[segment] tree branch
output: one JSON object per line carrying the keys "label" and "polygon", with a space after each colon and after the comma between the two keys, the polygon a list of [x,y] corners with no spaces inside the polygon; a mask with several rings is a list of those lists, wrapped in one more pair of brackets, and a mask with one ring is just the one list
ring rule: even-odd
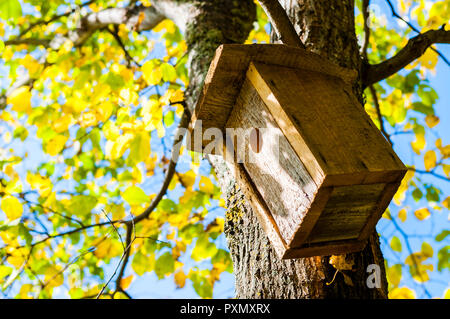
{"label": "tree branch", "polygon": [[410,170],[420,174],[428,174],[440,179],[444,180],[445,181],[450,182],[450,178],[447,177],[436,173],[435,174],[434,170],[429,171],[417,169],[413,167],[409,166],[408,165],[408,170]]}
{"label": "tree branch", "polygon": [[[414,31],[420,34],[422,32],[416,28],[409,22],[402,17],[396,12],[394,7],[391,1],[390,0],[386,0],[387,3],[391,10],[392,15],[397,18],[404,22],[406,25]],[[443,59],[446,64],[450,66],[450,61],[448,61],[444,55],[439,51],[434,48],[430,48],[434,51]]]}
{"label": "tree branch", "polygon": [[175,135],[175,139],[173,143],[172,153],[172,157],[169,163],[168,168],[166,172],[165,178],[160,190],[156,196],[152,201],[149,206],[144,212],[130,220],[126,222],[127,226],[133,223],[137,223],[144,219],[146,219],[157,206],[162,199],[166,193],[172,179],[175,173],[175,169],[178,159],[182,141],[187,127],[188,127],[190,116],[189,112],[186,107],[184,112],[180,121],[179,126]]}
{"label": "tree branch", "polygon": [[[149,30],[153,28],[166,17],[158,11],[152,6],[150,7],[138,6],[130,8],[108,8],[98,12],[88,14],[79,21],[78,26],[75,30],[71,31],[64,35],[60,34],[55,35],[51,38],[46,39],[18,38],[6,40],[4,45],[16,45],[20,44],[41,45],[54,50],[59,50],[64,43],[69,40],[76,46],[82,45],[95,31],[106,27],[109,25],[117,25],[124,24],[130,28],[139,31]],[[7,98],[15,89],[25,85],[30,85],[35,81],[28,75],[24,75],[7,90],[6,94],[0,97],[0,110],[5,108]],[[40,58],[40,63],[46,63],[47,53]]]}
{"label": "tree branch", "polygon": [[292,46],[305,48],[305,47],[294,27],[290,21],[288,16],[286,12],[279,2],[278,0],[259,0],[260,5],[264,10],[268,17],[275,31],[280,39],[282,43]]}
{"label": "tree branch", "polygon": [[423,55],[427,48],[428,48],[435,43],[450,43],[450,32],[443,29],[438,30],[430,30],[413,38],[410,39],[405,47],[401,49],[398,53],[391,58],[378,64],[372,65],[365,65],[363,72],[363,86],[366,87],[378,82],[396,73],[413,61]]}
{"label": "tree branch", "polygon": [[132,62],[136,65],[140,67],[142,66],[130,55],[130,54],[126,48],[125,45],[119,35],[117,26],[116,24],[114,30],[112,30],[109,28],[107,28],[107,30],[114,38],[117,42],[120,47],[124,53],[127,61],[128,67],[130,67]]}
{"label": "tree branch", "polygon": [[370,34],[370,28],[368,24],[369,14],[368,8],[369,6],[370,0],[363,0],[362,3],[362,11],[364,22],[364,41],[361,52],[362,52],[362,56],[367,60],[367,51],[369,42]]}

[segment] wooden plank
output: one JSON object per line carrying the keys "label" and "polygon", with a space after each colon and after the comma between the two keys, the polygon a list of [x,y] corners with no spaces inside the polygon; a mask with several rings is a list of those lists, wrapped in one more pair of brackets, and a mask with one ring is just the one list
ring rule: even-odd
{"label": "wooden plank", "polygon": [[[250,82],[245,80],[235,106],[227,122],[227,128],[238,128],[242,130],[239,134],[238,143],[235,147],[239,152],[245,168],[269,209],[283,239],[287,243],[292,240],[300,224],[302,224],[317,191],[317,186],[292,148],[289,142],[282,133],[266,106]],[[262,145],[259,153],[253,153],[250,148],[249,133],[252,128],[258,128],[261,135]]]}
{"label": "wooden plank", "polygon": [[282,258],[287,248],[286,244],[283,239],[275,222],[267,206],[255,186],[245,169],[243,165],[244,164],[227,162],[227,165],[231,168],[234,173],[234,176],[238,184],[246,199],[250,204],[254,211],[261,226],[268,237],[275,251],[280,259]]}
{"label": "wooden plank", "polygon": [[310,207],[305,217],[295,231],[295,234],[292,240],[288,241],[288,246],[291,248],[298,248],[306,241],[310,234],[320,217],[333,191],[333,187],[321,187],[315,195],[313,202]]}
{"label": "wooden plank", "polygon": [[[326,165],[321,158],[317,156],[318,152],[311,149],[310,144],[307,139],[308,137],[294,125],[291,118],[285,111],[282,106],[273,94],[271,89],[265,79],[261,76],[254,63],[251,63],[247,72],[247,77],[267,106],[272,115],[276,120],[283,133],[286,137],[296,152],[298,156],[318,186],[321,185],[325,178],[325,171]],[[297,79],[290,77],[285,78],[286,82],[288,82]]]}
{"label": "wooden plank", "polygon": [[361,241],[349,240],[347,241],[342,241],[327,243],[322,243],[314,245],[306,246],[298,248],[290,248],[286,250],[282,258],[287,259],[301,258],[317,256],[325,256],[345,254],[360,251],[364,249],[368,241]]}
{"label": "wooden plank", "polygon": [[383,196],[383,191],[385,188],[385,184],[373,184],[369,185],[360,185],[335,187],[318,221],[306,241],[308,243],[326,242],[335,240],[354,239],[358,238],[368,218],[372,215],[378,204],[379,199]]}
{"label": "wooden plank", "polygon": [[320,181],[321,171],[326,176],[322,186],[333,186],[384,182],[387,178],[389,182],[398,180],[407,169],[403,164],[353,95],[351,88],[338,78],[316,72],[252,62],[248,71],[248,77],[270,110],[283,132],[306,167],[317,183]]}
{"label": "wooden plank", "polygon": [[238,95],[250,61],[262,62],[320,72],[338,77],[347,83],[351,83],[356,79],[357,75],[356,71],[343,68],[333,63],[314,53],[305,50],[301,48],[290,47],[282,44],[254,44],[250,45],[232,44],[227,44],[219,47],[211,64],[207,75],[205,79],[203,88],[194,111],[192,119],[192,127],[195,127],[195,123],[198,119],[203,121],[203,129],[210,127],[215,127],[223,129]]}
{"label": "wooden plank", "polygon": [[400,186],[400,182],[396,183],[387,184],[383,190],[381,198],[380,198],[374,211],[367,219],[362,229],[358,238],[359,240],[363,240],[367,239],[375,228],[377,223],[382,216],[396,192],[399,186]]}

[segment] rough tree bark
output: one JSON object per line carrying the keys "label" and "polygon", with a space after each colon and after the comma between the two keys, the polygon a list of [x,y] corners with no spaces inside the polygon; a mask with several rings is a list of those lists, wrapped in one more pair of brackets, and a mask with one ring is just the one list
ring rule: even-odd
{"label": "rough tree bark", "polygon": [[[327,285],[332,279],[337,270],[329,263],[330,257],[317,257],[283,261],[278,259],[254,214],[235,182],[231,172],[221,158],[210,157],[227,203],[226,224],[225,231],[234,266],[237,298],[387,298],[387,285],[384,269],[384,264],[376,232],[363,252],[346,255],[345,259],[348,265],[353,265],[351,270],[343,272],[352,280],[345,281],[342,273],[338,273],[332,284]],[[321,55],[340,65],[360,71],[361,62],[354,26],[354,4],[352,0],[341,1],[319,0],[280,0],[303,42],[308,49]],[[194,1],[198,13],[193,16],[185,30],[190,52],[190,73],[191,83],[188,92],[188,105],[192,108],[202,81],[215,49],[220,43],[243,42],[254,18],[254,8],[252,0],[240,1],[215,0],[217,1]],[[366,281],[368,274],[366,270],[369,264],[378,264],[381,270],[381,289],[372,289],[367,286]],[[354,84],[355,92],[362,102],[361,82]]]}

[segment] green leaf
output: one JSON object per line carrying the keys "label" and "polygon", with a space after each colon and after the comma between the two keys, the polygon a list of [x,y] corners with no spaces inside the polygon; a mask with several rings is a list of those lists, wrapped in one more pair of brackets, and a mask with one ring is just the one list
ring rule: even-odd
{"label": "green leaf", "polygon": [[11,274],[13,269],[10,267],[4,265],[0,265],[0,279],[2,279]]}
{"label": "green leaf", "polygon": [[396,264],[391,267],[388,267],[387,270],[387,278],[390,284],[394,286],[395,287],[399,285],[402,277],[402,265],[400,264]]}
{"label": "green leaf", "polygon": [[154,254],[151,254],[151,256],[146,256],[142,253],[139,250],[134,256],[131,265],[132,269],[134,270],[137,275],[142,276],[145,272],[149,272],[152,271],[155,265],[155,259]]}
{"label": "green leaf", "polygon": [[411,104],[413,109],[414,110],[418,112],[422,113],[426,115],[433,115],[434,113],[434,109],[431,107],[421,102],[415,102]]}
{"label": "green leaf", "polygon": [[438,271],[442,271],[444,269],[449,269],[450,271],[450,245],[444,247],[439,250],[437,255],[438,257],[438,267],[437,265]]}
{"label": "green leaf", "polygon": [[151,198],[147,195],[145,193],[140,187],[136,186],[131,186],[125,190],[122,195],[122,196],[126,202],[127,201],[129,205],[139,205],[145,203],[149,203]]}
{"label": "green leaf", "polygon": [[170,274],[174,272],[174,259],[171,253],[167,252],[166,252],[157,259],[155,263],[155,274],[159,277],[157,278],[161,279],[165,277],[165,275]]}
{"label": "green leaf", "polygon": [[450,230],[443,230],[442,232],[435,237],[435,240],[439,242],[443,241],[446,237],[450,235]]}
{"label": "green leaf", "polygon": [[161,66],[162,76],[164,82],[169,81],[171,82],[176,80],[177,78],[177,76],[175,68],[171,65],[167,63],[163,63]]}
{"label": "green leaf", "polygon": [[4,19],[5,20],[14,19],[22,16],[22,9],[19,0],[3,0],[1,1],[0,2],[0,18]]}
{"label": "green leaf", "polygon": [[195,246],[192,252],[191,256],[193,260],[198,261],[214,256],[217,252],[217,248],[215,244],[209,241],[209,237],[205,234],[198,238]]}
{"label": "green leaf", "polygon": [[421,249],[424,256],[427,257],[431,258],[433,255],[433,249],[431,245],[426,242],[423,242],[422,245]]}
{"label": "green leaf", "polygon": [[225,265],[226,267],[225,271],[232,273],[233,271],[233,264],[229,252],[223,249],[218,249],[216,254],[212,257],[211,262],[213,264],[215,264],[220,263]]}
{"label": "green leaf", "polygon": [[391,238],[390,246],[393,250],[397,252],[401,252],[402,250],[402,245],[400,239],[397,237],[395,236]]}
{"label": "green leaf", "polygon": [[192,242],[193,238],[197,237],[201,234],[204,233],[202,224],[188,224],[188,225],[182,228],[179,233],[179,237],[184,240],[188,245]]}
{"label": "green leaf", "polygon": [[150,136],[147,132],[143,132],[138,134],[137,134],[133,140],[131,141],[129,158],[132,163],[138,163],[148,158],[150,154]]}
{"label": "green leaf", "polygon": [[193,287],[196,292],[200,297],[205,298],[212,298],[213,288],[208,280],[208,279],[203,276],[202,276],[197,272],[193,272],[189,275],[189,279],[193,282]]}
{"label": "green leaf", "polygon": [[172,111],[168,111],[164,116],[164,124],[168,127],[169,127],[174,123],[175,115],[174,117],[175,113]]}
{"label": "green leaf", "polygon": [[413,192],[412,191],[412,196],[413,198],[416,202],[420,200],[423,196],[423,195],[422,191],[419,188],[415,188]]}
{"label": "green leaf", "polygon": [[436,188],[432,186],[428,187],[427,188],[426,199],[430,202],[438,202],[440,201],[440,197],[439,195],[440,191]]}
{"label": "green leaf", "polygon": [[75,195],[77,196],[73,196],[69,205],[67,208],[70,213],[74,215],[81,216],[86,216],[90,214],[92,210],[97,204],[97,198],[92,196],[80,195]]}

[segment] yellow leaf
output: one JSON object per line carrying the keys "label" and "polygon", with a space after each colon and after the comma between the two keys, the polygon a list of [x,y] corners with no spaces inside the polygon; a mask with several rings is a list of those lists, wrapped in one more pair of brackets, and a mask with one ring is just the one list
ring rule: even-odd
{"label": "yellow leaf", "polygon": [[22,284],[22,285],[19,292],[19,298],[22,299],[32,299],[32,297],[28,293],[32,291],[33,285],[31,284]]}
{"label": "yellow leaf", "polygon": [[17,269],[19,269],[23,265],[25,260],[23,256],[10,256],[7,258],[7,262],[12,265]]}
{"label": "yellow leaf", "polygon": [[128,288],[132,281],[134,276],[132,275],[129,276],[121,279],[120,284],[121,288],[125,290],[126,289]]}
{"label": "yellow leaf", "polygon": [[60,153],[63,149],[67,140],[69,138],[63,135],[57,135],[49,141],[48,142],[46,146],[46,151],[49,155],[54,156]]}
{"label": "yellow leaf", "polygon": [[435,143],[436,147],[440,149],[442,146],[442,140],[443,139],[440,138],[436,139]]}
{"label": "yellow leaf", "polygon": [[430,215],[431,214],[428,208],[423,208],[416,210],[414,213],[417,219],[422,220],[423,220],[427,219]]}
{"label": "yellow leaf", "polygon": [[446,289],[444,293],[444,297],[442,298],[446,299],[450,299],[450,288]]}
{"label": "yellow leaf", "polygon": [[96,112],[97,120],[103,122],[104,122],[109,119],[113,111],[113,104],[109,102],[103,102],[105,103],[101,103],[96,109]]}
{"label": "yellow leaf", "polygon": [[214,192],[214,186],[210,179],[204,176],[202,176],[199,183],[199,187],[200,191],[202,191],[206,193],[211,194]]}
{"label": "yellow leaf", "polygon": [[42,176],[39,173],[35,175],[29,172],[28,171],[27,177],[27,181],[30,185],[32,189],[38,190],[39,194],[43,197],[48,197],[48,195],[50,195],[53,185],[51,181],[48,177]]}
{"label": "yellow leaf", "polygon": [[180,272],[175,273],[174,278],[175,284],[176,284],[178,288],[183,288],[185,285],[186,280],[186,276],[183,270],[178,271]]}
{"label": "yellow leaf", "polygon": [[396,288],[389,292],[389,295],[388,295],[390,299],[415,299],[416,297],[414,291],[406,287],[402,287],[400,288]]}
{"label": "yellow leaf", "polygon": [[121,245],[120,247],[114,243],[112,239],[107,239],[98,244],[96,249],[94,253],[98,258],[103,258],[107,257],[110,258],[115,257],[121,254],[122,252]]}
{"label": "yellow leaf", "polygon": [[20,201],[15,197],[8,195],[4,197],[3,197],[1,201],[1,208],[6,215],[9,220],[13,220],[17,219],[21,217],[23,212],[23,207]]}
{"label": "yellow leaf", "polygon": [[425,121],[427,125],[431,128],[432,128],[438,124],[440,120],[439,117],[438,117],[434,115],[428,115],[425,117]]}
{"label": "yellow leaf", "polygon": [[21,60],[21,65],[28,69],[29,74],[32,76],[40,70],[42,66],[35,58],[28,54]]}
{"label": "yellow leaf", "polygon": [[450,196],[448,196],[442,203],[442,205],[448,209],[450,209]]}
{"label": "yellow leaf", "polygon": [[424,162],[425,168],[428,172],[436,166],[437,158],[435,151],[431,150],[427,151],[424,157]]}
{"label": "yellow leaf", "polygon": [[47,287],[56,287],[61,286],[64,282],[64,277],[61,270],[57,267],[55,266],[51,266],[50,268],[49,266],[45,272],[45,276],[44,281]]}
{"label": "yellow leaf", "polygon": [[7,98],[7,102],[8,104],[12,104],[12,110],[19,112],[23,112],[29,114],[30,114],[32,110],[31,105],[31,92],[30,92],[28,87],[24,86],[21,87],[13,91],[11,95]]}
{"label": "yellow leaf", "polygon": [[407,218],[407,210],[405,209],[401,209],[398,213],[398,218],[403,222],[405,222]]}
{"label": "yellow leaf", "polygon": [[142,71],[143,77],[145,81],[146,81],[148,85],[155,85],[159,84],[162,78],[162,71],[160,67],[161,66],[156,65],[154,61],[150,60],[150,61],[145,62],[141,69]]}
{"label": "yellow leaf", "polygon": [[83,113],[81,117],[80,127],[88,127],[93,126],[97,124],[97,117],[94,111],[88,111],[90,112]]}
{"label": "yellow leaf", "polygon": [[71,124],[72,122],[72,115],[68,114],[65,114],[57,119],[53,124],[53,130],[58,133],[61,133],[66,131]]}
{"label": "yellow leaf", "polygon": [[352,270],[352,269],[354,265],[354,262],[350,257],[347,261],[346,255],[332,255],[330,258],[329,263],[336,269],[341,271],[344,270]]}
{"label": "yellow leaf", "polygon": [[154,32],[159,32],[163,30],[164,29],[166,29],[167,32],[171,33],[175,32],[176,28],[176,27],[172,21],[168,19],[165,19],[154,28],[153,29]]}
{"label": "yellow leaf", "polygon": [[114,122],[109,121],[105,123],[105,124],[102,128],[103,131],[106,139],[113,141],[117,139],[120,135],[120,131],[119,129]]}
{"label": "yellow leaf", "polygon": [[134,135],[130,133],[126,133],[125,135],[122,135],[117,138],[112,146],[110,153],[110,157],[111,159],[115,159],[120,158],[127,149],[131,141],[134,137]]}

